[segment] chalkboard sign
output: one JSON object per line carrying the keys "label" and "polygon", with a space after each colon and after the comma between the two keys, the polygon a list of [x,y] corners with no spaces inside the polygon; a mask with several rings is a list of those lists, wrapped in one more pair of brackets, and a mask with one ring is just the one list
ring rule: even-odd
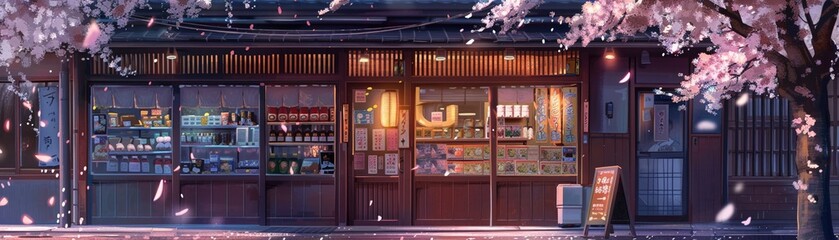
{"label": "chalkboard sign", "polygon": [[623,185],[621,179],[621,168],[618,166],[609,166],[605,167],[599,167],[595,169],[594,179],[592,185],[592,192],[584,229],[584,236],[588,236],[589,226],[596,225],[605,225],[605,237],[608,238],[610,234],[614,232],[611,225],[617,221],[628,221],[632,236],[635,236],[634,223],[634,217],[630,213]]}
{"label": "chalkboard sign", "polygon": [[59,118],[58,107],[59,103],[58,98],[58,87],[38,87],[38,93],[40,116],[40,120],[44,124],[39,124],[38,131],[38,154],[52,157],[48,161],[42,160],[38,161],[39,167],[55,167],[59,165],[59,157],[58,159],[60,141],[58,136],[59,126]]}

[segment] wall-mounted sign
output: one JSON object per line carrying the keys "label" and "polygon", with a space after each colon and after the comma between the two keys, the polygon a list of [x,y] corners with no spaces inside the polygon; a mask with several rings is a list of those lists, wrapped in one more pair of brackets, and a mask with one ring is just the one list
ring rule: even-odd
{"label": "wall-mounted sign", "polygon": [[59,165],[59,144],[62,144],[58,135],[59,130],[58,121],[59,117],[58,108],[58,87],[39,87],[38,92],[40,112],[40,120],[46,124],[39,124],[38,131],[38,154],[44,156],[48,156],[52,157],[47,162],[39,158],[38,167],[54,167]]}
{"label": "wall-mounted sign", "polygon": [[583,131],[584,133],[588,133],[589,131],[589,103],[586,99],[583,104]]}
{"label": "wall-mounted sign", "polygon": [[399,148],[410,148],[409,119],[409,110],[405,108],[401,108],[399,112],[398,135]]}
{"label": "wall-mounted sign", "polygon": [[431,122],[443,122],[443,112],[437,111],[431,113]]}
{"label": "wall-mounted sign", "polygon": [[342,107],[342,113],[341,117],[342,121],[342,127],[341,131],[342,133],[341,139],[343,143],[347,143],[349,140],[349,118],[352,116],[349,116],[349,105],[347,104],[343,104]]}
{"label": "wall-mounted sign", "polygon": [[615,220],[622,221],[629,221],[629,225],[632,236],[635,236],[634,221],[634,216],[630,215],[624,187],[621,180],[621,167],[617,166],[596,167],[592,187],[592,193],[590,199],[589,211],[585,221],[584,234],[587,238],[590,226],[595,225],[605,225],[605,237],[608,238],[613,231],[612,224]]}
{"label": "wall-mounted sign", "polygon": [[357,103],[366,103],[366,96],[367,94],[365,90],[355,90],[354,93],[354,102]]}
{"label": "wall-mounted sign", "polygon": [[653,112],[653,133],[654,141],[658,142],[662,141],[666,141],[670,139],[669,132],[669,106],[665,104],[655,104]]}

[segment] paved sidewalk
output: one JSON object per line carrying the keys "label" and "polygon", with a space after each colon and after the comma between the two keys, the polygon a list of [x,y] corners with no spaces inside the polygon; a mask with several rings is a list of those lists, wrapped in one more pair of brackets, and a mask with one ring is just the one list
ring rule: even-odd
{"label": "paved sidewalk", "polygon": [[[534,227],[501,226],[497,227],[432,227],[410,226],[383,227],[365,226],[320,226],[316,227],[233,225],[146,225],[112,226],[88,225],[64,228],[42,225],[0,225],[0,234],[4,238],[49,238],[72,239],[253,239],[582,239],[582,228]],[[642,224],[636,225],[637,237],[631,237],[627,225],[617,225],[613,239],[666,239],[670,240],[685,239],[794,239],[795,231],[794,223],[770,223],[746,226],[739,224]],[[602,240],[603,228],[594,228],[589,235]]]}

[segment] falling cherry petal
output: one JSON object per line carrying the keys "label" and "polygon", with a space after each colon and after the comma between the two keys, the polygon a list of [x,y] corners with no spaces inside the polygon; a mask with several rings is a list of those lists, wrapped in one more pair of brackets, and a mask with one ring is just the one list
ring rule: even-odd
{"label": "falling cherry petal", "polygon": [[254,29],[254,25],[252,24],[250,24],[249,29],[252,30]]}
{"label": "falling cherry petal", "polygon": [[631,74],[631,72],[627,72],[625,76],[618,82],[621,83],[625,83],[629,81]]}
{"label": "falling cherry petal", "polygon": [[37,159],[42,162],[48,162],[52,160],[53,158],[51,156],[42,154],[37,154],[35,155],[36,159]]}
{"label": "falling cherry petal", "polygon": [[281,6],[278,6],[277,9],[278,15],[281,15],[282,14],[282,10]]}
{"label": "falling cherry petal", "polygon": [[44,121],[39,121],[39,126],[43,128],[44,127],[46,127],[47,123]]}
{"label": "falling cherry petal", "polygon": [[735,210],[734,204],[733,203],[729,203],[724,207],[720,210],[716,216],[716,222],[725,222],[729,220],[734,214]]}
{"label": "falling cherry petal", "polygon": [[235,53],[234,49],[233,51],[232,49],[229,54],[232,55],[236,54]]}
{"label": "falling cherry petal", "polygon": [[740,97],[736,100],[736,105],[739,106],[744,106],[747,102],[748,104],[749,98],[749,94],[747,93],[742,93]]}
{"label": "falling cherry petal", "polygon": [[104,87],[103,91],[106,92],[108,91],[108,87]]}
{"label": "falling cherry petal", "polygon": [[152,84],[151,80],[150,82],[149,80],[148,85],[151,86]]}
{"label": "falling cherry petal", "polygon": [[147,27],[151,27],[154,23],[155,19],[154,17],[151,17],[148,22]]}
{"label": "falling cherry petal", "polygon": [[200,35],[203,36],[205,35],[205,32],[201,32]]}
{"label": "falling cherry petal", "polygon": [[450,174],[449,170],[448,172],[447,170],[444,174],[444,176],[449,176]]}
{"label": "falling cherry petal", "polygon": [[165,180],[161,179],[155,195],[153,201],[157,201],[162,196],[163,192],[164,185],[164,181]]}
{"label": "falling cherry petal", "polygon": [[310,20],[309,22],[307,19],[306,24],[307,26],[311,26]]}
{"label": "falling cherry petal", "polygon": [[189,208],[186,208],[182,210],[175,213],[175,216],[181,216],[185,214],[189,211]]}
{"label": "falling cherry petal", "polygon": [[29,111],[30,109],[30,112],[32,107],[30,102],[29,101],[25,101],[22,103],[24,107],[26,107]]}
{"label": "falling cherry petal", "polygon": [[52,207],[53,206],[54,206],[55,201],[55,197],[53,196],[49,198],[48,201],[48,205]]}
{"label": "falling cherry petal", "polygon": [[410,170],[414,171],[418,169],[419,169],[420,166],[419,165],[415,165],[415,167],[414,167]]}
{"label": "falling cherry petal", "polygon": [[381,215],[378,215],[378,217],[377,221],[381,221],[383,219]]}
{"label": "falling cherry petal", "polygon": [[467,41],[466,44],[467,45],[472,45],[473,44],[475,40],[473,39],[471,39]]}
{"label": "falling cherry petal", "polygon": [[246,48],[245,46],[245,51],[249,51],[250,47],[248,45]]}
{"label": "falling cherry petal", "polygon": [[0,206],[6,206],[9,202],[9,200],[5,197],[4,197],[0,199]]}
{"label": "falling cherry petal", "polygon": [[82,225],[84,224],[84,218],[82,217],[79,218],[79,223],[77,224]]}
{"label": "falling cherry petal", "polygon": [[7,119],[4,124],[4,130],[7,132],[11,131],[10,130],[10,120]]}
{"label": "falling cherry petal", "polygon": [[373,200],[369,200],[369,202],[368,206],[372,206],[373,202]]}
{"label": "falling cherry petal", "polygon": [[89,48],[94,44],[101,34],[101,30],[98,25],[99,24],[95,21],[94,21],[89,24],[82,46],[85,48]]}
{"label": "falling cherry petal", "polygon": [[29,225],[33,224],[33,220],[28,216],[29,215],[23,214],[21,220],[21,222],[25,225]]}
{"label": "falling cherry petal", "polygon": [[180,170],[180,166],[176,166],[174,170],[176,172],[178,172]]}
{"label": "falling cherry petal", "polygon": [[750,225],[751,221],[751,217],[748,217],[747,219],[741,222],[744,226],[746,226]]}

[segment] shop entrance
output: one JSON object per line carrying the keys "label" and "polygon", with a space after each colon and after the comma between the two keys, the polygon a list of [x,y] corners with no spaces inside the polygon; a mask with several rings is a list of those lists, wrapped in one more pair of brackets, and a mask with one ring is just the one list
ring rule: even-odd
{"label": "shop entrance", "polygon": [[350,209],[349,213],[350,225],[399,225],[403,209],[401,205],[403,183],[399,180],[403,172],[402,165],[402,156],[398,144],[397,114],[399,107],[401,93],[399,85],[354,84],[349,85],[347,119],[349,126],[349,137],[348,141],[350,152],[347,160],[351,162],[348,167],[349,171],[348,197]]}
{"label": "shop entrance", "polygon": [[674,103],[671,96],[651,89],[638,90],[637,141],[636,149],[637,159],[637,214],[640,219],[657,220],[685,220],[687,210],[686,185],[686,133],[685,128],[686,116],[685,111],[679,109],[683,103]]}

